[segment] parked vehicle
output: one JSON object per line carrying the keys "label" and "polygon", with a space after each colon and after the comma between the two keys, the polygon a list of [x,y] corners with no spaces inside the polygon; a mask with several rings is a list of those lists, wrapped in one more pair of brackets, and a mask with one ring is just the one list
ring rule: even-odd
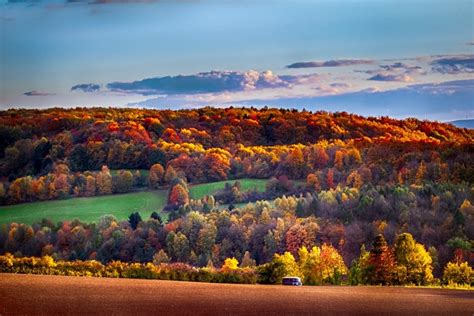
{"label": "parked vehicle", "polygon": [[302,286],[302,282],[300,277],[296,277],[288,276],[289,277],[284,277],[282,280],[282,285],[289,285],[298,286]]}

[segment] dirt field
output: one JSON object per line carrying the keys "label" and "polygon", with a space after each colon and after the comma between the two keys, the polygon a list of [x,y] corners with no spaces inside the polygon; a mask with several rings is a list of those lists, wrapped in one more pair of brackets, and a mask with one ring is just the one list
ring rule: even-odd
{"label": "dirt field", "polygon": [[149,280],[92,278],[28,275],[0,274],[0,315],[21,314],[126,314],[130,315],[143,314],[168,315],[247,315],[336,314],[402,314],[406,315],[427,314],[474,315],[474,292],[453,290],[376,287],[298,287],[216,284]]}

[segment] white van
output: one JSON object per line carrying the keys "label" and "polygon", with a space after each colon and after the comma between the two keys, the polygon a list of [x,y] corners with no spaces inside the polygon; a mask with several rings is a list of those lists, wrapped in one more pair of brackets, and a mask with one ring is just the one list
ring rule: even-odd
{"label": "white van", "polygon": [[287,277],[282,278],[282,285],[289,285],[298,286],[302,286],[302,282],[300,277],[287,276]]}

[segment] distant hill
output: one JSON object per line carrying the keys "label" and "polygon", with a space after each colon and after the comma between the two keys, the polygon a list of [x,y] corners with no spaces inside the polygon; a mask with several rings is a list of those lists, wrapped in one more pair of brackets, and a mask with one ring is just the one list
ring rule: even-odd
{"label": "distant hill", "polygon": [[474,119],[470,119],[466,120],[457,120],[449,122],[451,124],[457,127],[464,128],[474,129]]}

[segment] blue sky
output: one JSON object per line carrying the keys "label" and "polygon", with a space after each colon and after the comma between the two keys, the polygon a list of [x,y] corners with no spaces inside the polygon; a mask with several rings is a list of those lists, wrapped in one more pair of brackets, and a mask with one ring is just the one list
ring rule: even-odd
{"label": "blue sky", "polygon": [[344,110],[369,115],[413,116],[439,120],[470,118],[474,116],[473,1],[375,1],[250,1],[201,0],[153,1],[98,0],[82,1],[1,1],[0,5],[0,108],[19,107],[81,106],[144,106],[162,108],[177,108],[210,105],[268,105],[333,110]]}

